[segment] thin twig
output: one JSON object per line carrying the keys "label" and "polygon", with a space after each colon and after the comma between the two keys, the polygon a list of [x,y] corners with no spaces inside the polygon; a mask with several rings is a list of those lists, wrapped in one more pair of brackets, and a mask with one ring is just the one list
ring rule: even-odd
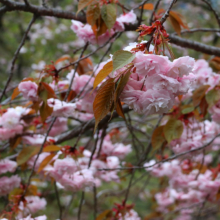
{"label": "thin twig", "polygon": [[35,14],[34,14],[24,34],[21,42],[15,53],[11,63],[11,67],[10,69],[9,76],[6,83],[0,98],[0,103],[5,94],[7,88],[13,76],[14,66],[20,52],[20,51],[24,44],[27,37],[29,30],[30,32],[31,27],[35,21],[37,17]]}
{"label": "thin twig", "polygon": [[149,23],[150,23],[151,26],[153,22],[153,18],[156,11],[158,7],[161,0],[157,0],[156,5],[155,3],[154,9],[151,15]]}
{"label": "thin twig", "polygon": [[84,195],[85,193],[86,192],[82,191],[80,202],[77,216],[77,219],[80,220],[81,212],[84,199]]}
{"label": "thin twig", "polygon": [[62,220],[62,207],[60,202],[59,193],[57,188],[56,181],[54,181],[54,185],[55,191],[56,196],[59,209],[59,219]]}
{"label": "thin twig", "polygon": [[217,12],[212,6],[211,2],[207,0],[201,0],[207,4],[214,14],[218,23],[218,24],[220,28],[220,18]]}

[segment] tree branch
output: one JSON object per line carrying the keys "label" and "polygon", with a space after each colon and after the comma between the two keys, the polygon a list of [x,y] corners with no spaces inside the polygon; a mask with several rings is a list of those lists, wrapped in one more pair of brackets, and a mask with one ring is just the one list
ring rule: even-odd
{"label": "tree branch", "polygon": [[84,16],[77,15],[74,13],[67,11],[60,10],[58,9],[42,7],[43,6],[36,6],[32,4],[27,5],[21,3],[8,0],[0,0],[0,2],[6,6],[7,6],[7,10],[5,8],[4,11],[20,11],[28,12],[43,16],[49,16],[66,19],[72,19],[80,21],[85,23],[86,21],[86,17]]}

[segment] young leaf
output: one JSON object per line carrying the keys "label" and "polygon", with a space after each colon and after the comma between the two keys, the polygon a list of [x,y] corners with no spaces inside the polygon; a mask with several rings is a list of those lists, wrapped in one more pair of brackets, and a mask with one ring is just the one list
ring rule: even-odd
{"label": "young leaf", "polygon": [[49,145],[45,147],[44,146],[43,152],[48,152],[59,151],[60,149],[60,147],[56,145]]}
{"label": "young leaf", "polygon": [[12,100],[17,97],[20,93],[19,89],[18,88],[17,86],[13,91],[13,92],[11,96],[11,100]]}
{"label": "young leaf", "polygon": [[97,3],[93,4],[91,4],[88,6],[86,14],[87,22],[89,24],[92,26],[94,26],[95,25],[97,20],[99,19],[101,11],[100,10],[99,4]]}
{"label": "young leaf", "polygon": [[157,127],[154,131],[152,135],[151,143],[154,151],[160,148],[166,141],[165,136],[164,138],[163,130],[164,126],[161,126]]}
{"label": "young leaf", "polygon": [[206,92],[210,86],[208,85],[202,85],[202,86],[195,90],[192,97],[193,103],[193,104],[195,107],[199,105],[203,97],[205,96]]}
{"label": "young leaf", "polygon": [[42,122],[46,122],[45,121],[47,118],[48,117],[52,114],[53,110],[53,108],[48,105],[47,102],[43,102],[42,106],[40,108],[40,114],[42,121]]}
{"label": "young leaf", "polygon": [[205,96],[204,96],[201,101],[199,105],[201,113],[201,116],[204,117],[206,116],[208,108],[209,107],[207,102]]}
{"label": "young leaf", "polygon": [[113,71],[113,63],[111,60],[110,62],[106,63],[102,69],[100,71],[95,78],[93,86],[94,90],[109,74]]}
{"label": "young leaf", "polygon": [[117,70],[117,69],[121,68],[130,63],[134,60],[135,56],[135,54],[130,53],[132,52],[121,50],[117,51],[116,51],[113,56],[113,71]]}
{"label": "young leaf", "polygon": [[115,94],[115,103],[116,103],[124,88],[128,81],[131,74],[130,70],[129,72],[126,73],[122,75],[116,89]]}
{"label": "young leaf", "polygon": [[116,111],[118,115],[125,119],[124,113],[123,110],[120,99],[119,98],[116,104]]}
{"label": "young leaf", "polygon": [[96,219],[97,220],[105,220],[107,218],[111,218],[112,216],[112,210],[105,210],[105,211],[98,215]]}
{"label": "young leaf", "polygon": [[206,96],[206,100],[209,105],[209,107],[210,107],[217,103],[220,99],[220,90],[213,88],[215,89],[210,90],[206,95],[205,98]]}
{"label": "young leaf", "polygon": [[40,172],[46,167],[53,158],[55,155],[56,154],[51,154],[49,155],[45,158],[44,159],[41,163],[39,167],[37,172],[39,173]]}
{"label": "young leaf", "polygon": [[17,159],[16,160],[18,165],[21,165],[25,163],[33,156],[39,152],[40,148],[35,146],[31,146],[29,147],[23,148],[22,150],[17,157]]}
{"label": "young leaf", "polygon": [[176,32],[180,37],[181,34],[181,27],[179,23],[175,18],[170,15],[169,17],[171,24]]}
{"label": "young leaf", "polygon": [[95,127],[94,132],[96,129],[98,124],[108,113],[112,105],[114,100],[114,96],[115,88],[114,78],[110,78],[104,83],[103,84],[98,91],[94,101],[93,106],[94,116],[96,121],[95,123]]}
{"label": "young leaf", "polygon": [[116,19],[117,15],[116,12],[116,8],[114,4],[107,4],[106,6],[106,4],[102,6],[101,10],[101,14],[102,18],[104,21],[106,25],[110,32],[110,29],[114,26]]}
{"label": "young leaf", "polygon": [[163,129],[164,135],[166,139],[168,142],[169,143],[173,140],[181,137],[183,130],[183,125],[181,121],[176,119],[170,119],[166,124]]}
{"label": "young leaf", "polygon": [[82,10],[94,1],[92,0],[80,0],[78,4],[78,10],[76,14],[76,15]]}
{"label": "young leaf", "polygon": [[169,16],[175,19],[179,24],[182,28],[187,29],[188,29],[188,26],[185,24],[184,23],[182,20],[183,16],[182,18],[182,15],[173,11],[170,11]]}
{"label": "young leaf", "polygon": [[[146,10],[153,10],[154,9],[154,5],[151,3],[146,3],[145,5],[144,3],[143,9]],[[143,7],[141,6],[138,8],[140,9]]]}

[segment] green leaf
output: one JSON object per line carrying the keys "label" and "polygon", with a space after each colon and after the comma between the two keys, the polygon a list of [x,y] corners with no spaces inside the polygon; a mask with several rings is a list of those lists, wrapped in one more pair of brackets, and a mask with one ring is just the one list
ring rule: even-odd
{"label": "green leaf", "polygon": [[94,90],[109,74],[113,71],[113,62],[111,61],[107,63],[106,63],[100,71],[95,78],[93,86]]}
{"label": "green leaf", "polygon": [[97,127],[99,122],[107,115],[110,110],[114,100],[114,96],[115,88],[114,78],[111,78],[104,82],[98,91],[94,101],[93,106],[94,116],[96,121],[95,123],[95,127],[94,131],[95,131]]}
{"label": "green leaf", "polygon": [[199,105],[203,97],[205,96],[206,92],[210,86],[208,85],[204,85],[195,90],[192,97],[193,101],[193,104],[195,107]]}
{"label": "green leaf", "polygon": [[166,141],[165,136],[164,138],[163,130],[164,126],[161,126],[157,127],[154,131],[152,135],[151,143],[154,151],[160,148],[161,148],[161,147]]}
{"label": "green leaf", "polygon": [[164,135],[166,139],[168,142],[169,144],[172,140],[180,138],[182,134],[183,130],[183,125],[181,121],[176,119],[170,119],[166,124],[163,129]]}
{"label": "green leaf", "polygon": [[219,89],[215,89],[215,88],[211,90],[207,93],[205,97],[207,102],[209,104],[209,108],[210,107],[216,104],[220,99],[220,91]]}
{"label": "green leaf", "polygon": [[18,165],[21,165],[25,163],[33,156],[39,152],[40,148],[36,146],[31,146],[29,147],[23,148],[22,150],[17,157],[17,159],[16,160]]}
{"label": "green leaf", "polygon": [[181,114],[187,114],[194,111],[194,106],[187,106],[183,108],[181,112],[183,113]]}
{"label": "green leaf", "polygon": [[76,15],[82,10],[94,1],[92,0],[80,0],[78,4],[78,10],[76,14]]}
{"label": "green leaf", "polygon": [[114,4],[106,4],[108,5],[103,5],[101,9],[101,14],[102,18],[104,21],[106,25],[109,30],[114,26],[116,19],[117,15],[116,12],[116,8]]}
{"label": "green leaf", "polygon": [[130,53],[132,52],[121,50],[117,51],[116,51],[113,56],[113,71],[117,70],[117,69],[121,68],[130,63],[134,60],[135,56],[135,54]]}

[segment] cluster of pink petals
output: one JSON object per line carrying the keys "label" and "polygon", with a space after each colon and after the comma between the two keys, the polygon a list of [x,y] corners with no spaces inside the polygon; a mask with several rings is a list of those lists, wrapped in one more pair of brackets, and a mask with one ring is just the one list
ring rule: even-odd
{"label": "cluster of pink petals", "polygon": [[38,100],[37,92],[38,88],[38,86],[35,82],[29,81],[26,81],[19,83],[18,88],[18,90],[22,93],[23,97],[29,100],[36,101]]}
{"label": "cluster of pink petals", "polygon": [[95,36],[91,26],[88,24],[84,24],[78,21],[74,20],[72,20],[72,23],[71,28],[76,34],[78,38],[84,40],[85,42],[89,42],[93,44],[97,44],[97,43],[102,45],[103,44],[107,41],[108,41],[110,37],[114,35],[115,32],[119,32],[124,31],[125,27],[124,26],[125,23],[132,23],[132,24],[136,22],[137,18],[133,11],[129,11],[131,12],[122,15],[118,18],[117,18],[115,23],[113,27],[110,31],[108,29],[105,33],[98,37],[98,41],[96,38],[96,36]]}
{"label": "cluster of pink petals", "polygon": [[[33,214],[41,210],[45,209],[47,203],[45,199],[37,196],[26,196],[25,198],[26,202],[25,204],[22,202],[19,203],[19,212],[16,217],[19,219],[21,219],[25,216],[29,215],[28,218],[32,219],[30,218],[32,217],[28,214]],[[42,215],[42,219],[44,219],[43,217]]]}
{"label": "cluster of pink petals", "polygon": [[[121,143],[117,143],[113,144],[110,139],[110,136],[108,136],[103,140],[102,149],[98,149],[100,146],[100,141],[97,145],[97,150],[94,155],[91,161],[90,160],[92,153],[88,150],[84,150],[82,157],[75,158],[68,156],[62,159],[57,159],[60,152],[53,158],[54,162],[53,165],[47,165],[43,170],[47,175],[55,179],[60,186],[67,190],[73,191],[77,191],[85,188],[86,187],[90,187],[95,185],[100,186],[103,181],[107,182],[114,181],[119,182],[119,178],[117,174],[117,170],[107,170],[110,169],[120,168],[120,159],[123,159],[127,154],[131,152],[131,146],[129,145],[126,146]],[[37,170],[40,164],[50,153],[42,153],[37,161],[35,169]],[[28,161],[28,166],[32,168],[36,156],[35,156]],[[101,158],[100,160],[99,155]]]}
{"label": "cluster of pink petals", "polygon": [[[35,134],[31,136],[23,136],[22,139],[23,143],[30,145],[32,145],[33,147],[33,145],[37,146],[41,145],[44,142],[45,136],[40,134]],[[48,138],[47,136],[47,141],[54,141],[54,138],[49,136]]]}
{"label": "cluster of pink petals", "polygon": [[[181,161],[179,160],[173,160],[169,162],[165,162],[161,164],[156,164],[156,161],[152,160],[145,164],[144,166],[149,167],[145,169],[150,172],[152,176],[159,177],[163,177],[165,176],[169,178],[168,187],[163,191],[155,194],[155,198],[157,202],[158,206],[157,210],[164,213],[168,213],[168,207],[174,204],[178,204],[176,208],[182,208],[182,206],[189,207],[194,204],[201,203],[207,200],[207,195],[210,202],[216,202],[216,195],[220,186],[220,175],[218,174],[216,178],[213,178],[213,172],[207,169],[205,173],[200,173],[200,171],[196,169],[193,170],[187,174],[183,172],[183,168],[188,168],[184,165],[186,160]],[[186,217],[191,219],[190,214],[193,210],[193,207]],[[181,214],[179,217],[183,215],[185,214]]]}
{"label": "cluster of pink petals", "polygon": [[8,172],[14,172],[16,170],[17,164],[17,163],[8,159],[2,159],[4,160],[0,160],[0,174],[2,174]]}
{"label": "cluster of pink petals", "polygon": [[0,177],[0,196],[4,196],[11,192],[14,188],[19,187],[21,180],[21,178],[16,175],[14,175],[10,177],[2,176],[4,177]]}
{"label": "cluster of pink petals", "polygon": [[133,62],[134,66],[128,82],[123,91],[121,95],[121,100],[131,108],[133,108],[136,112],[148,115],[151,114],[157,113],[161,114],[167,112],[171,109],[175,102],[175,97],[179,95],[186,94],[193,84],[195,79],[192,71],[194,64],[194,59],[190,57],[181,57],[177,59],[172,62],[165,56],[150,54],[145,54],[140,51],[136,53],[136,56]]}
{"label": "cluster of pink petals", "polygon": [[[189,121],[191,122],[187,125],[188,126],[184,125],[183,135],[182,133],[181,138],[174,140],[170,143],[172,150],[176,153],[186,152],[187,151],[198,148],[202,146],[212,140],[219,132],[220,126],[213,121],[211,122],[207,120],[204,121],[199,123],[195,121]],[[210,147],[214,145],[213,143]],[[216,139],[216,141],[218,140],[220,139]]]}
{"label": "cluster of pink petals", "polygon": [[0,117],[0,140],[6,140],[12,138],[17,134],[21,134],[23,132],[23,128],[24,122],[21,120],[22,116],[26,115],[31,110],[21,107],[17,106],[16,108],[8,108],[6,112]]}
{"label": "cluster of pink petals", "polygon": [[118,220],[125,220],[123,219],[130,220],[141,220],[141,218],[139,217],[137,212],[132,209],[130,210],[129,210],[123,217],[120,213],[119,216]]}
{"label": "cluster of pink petals", "polygon": [[214,87],[218,84],[219,84],[220,80],[220,75],[213,72],[212,68],[210,68],[208,62],[206,60],[200,59],[196,61],[193,70],[194,75],[195,73],[196,83],[196,88],[197,88],[203,85],[208,85],[210,86],[209,90],[210,89]]}
{"label": "cluster of pink petals", "polygon": [[74,103],[69,103],[62,101],[61,101],[58,99],[51,98],[47,100],[48,105],[53,108],[53,112],[52,115],[58,117],[69,117],[74,116],[74,113],[76,108],[76,104]]}

